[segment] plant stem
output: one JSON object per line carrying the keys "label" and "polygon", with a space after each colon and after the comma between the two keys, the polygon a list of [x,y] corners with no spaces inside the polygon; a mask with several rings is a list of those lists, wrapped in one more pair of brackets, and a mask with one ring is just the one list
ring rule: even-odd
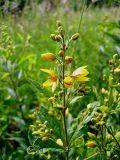
{"label": "plant stem", "polygon": [[106,124],[105,126],[108,132],[114,139],[116,143],[120,150],[120,145],[114,135],[111,129],[108,128]]}
{"label": "plant stem", "polygon": [[[68,144],[67,131],[66,118],[65,114],[67,106],[66,108],[66,93],[64,84],[65,72],[65,54],[64,55],[62,61],[63,62],[62,65],[62,79],[63,93],[63,106],[64,106],[63,110],[62,114],[63,112],[63,126],[65,139],[64,140],[64,146],[65,160],[68,160]],[[63,38],[63,48],[64,54],[65,52],[65,48],[64,37]]]}

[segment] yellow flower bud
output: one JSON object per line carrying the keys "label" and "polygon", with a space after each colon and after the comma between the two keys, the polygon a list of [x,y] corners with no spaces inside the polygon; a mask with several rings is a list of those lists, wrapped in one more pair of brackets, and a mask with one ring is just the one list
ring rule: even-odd
{"label": "yellow flower bud", "polygon": [[60,20],[56,20],[58,21],[56,23],[57,27],[62,26],[62,24]]}
{"label": "yellow flower bud", "polygon": [[63,146],[63,143],[61,139],[57,139],[56,143],[60,146]]}
{"label": "yellow flower bud", "polygon": [[42,138],[42,141],[46,142],[47,141],[50,139],[46,136]]}
{"label": "yellow flower bud", "polygon": [[64,51],[62,50],[60,50],[58,54],[61,58],[62,57],[64,56]]}
{"label": "yellow flower bud", "polygon": [[65,77],[64,82],[65,87],[67,88],[71,88],[73,85],[73,79],[70,77]]}
{"label": "yellow flower bud", "polygon": [[96,142],[92,141],[88,141],[86,144],[87,147],[94,148],[96,147]]}
{"label": "yellow flower bud", "polygon": [[65,112],[66,119],[67,117],[68,119],[69,113],[68,107]]}
{"label": "yellow flower bud", "polygon": [[50,35],[51,39],[55,41],[55,36],[57,35],[54,34],[52,34]]}
{"label": "yellow flower bud", "polygon": [[46,54],[41,54],[42,59],[46,60],[47,61],[54,61],[56,58],[54,54],[52,53],[44,53]]}
{"label": "yellow flower bud", "polygon": [[48,123],[48,121],[46,121],[45,120],[44,125],[47,125]]}
{"label": "yellow flower bud", "polygon": [[71,40],[77,40],[79,37],[79,33],[75,33],[71,38]]}
{"label": "yellow flower bud", "polygon": [[66,56],[65,58],[65,62],[69,64],[72,63],[73,59],[71,56]]}
{"label": "yellow flower bud", "polygon": [[55,38],[56,41],[60,42],[62,39],[61,35],[56,35]]}
{"label": "yellow flower bud", "polygon": [[34,135],[40,135],[44,134],[42,131],[38,130],[31,133]]}
{"label": "yellow flower bud", "polygon": [[54,110],[49,110],[48,113],[49,114],[47,115],[54,116],[55,113]]}
{"label": "yellow flower bud", "polygon": [[34,125],[30,125],[30,129],[31,127],[32,129],[36,127]]}
{"label": "yellow flower bud", "polygon": [[89,138],[94,139],[96,138],[96,135],[90,132],[86,133],[88,134]]}
{"label": "yellow flower bud", "polygon": [[114,54],[113,57],[114,61],[118,56],[118,54]]}
{"label": "yellow flower bud", "polygon": [[50,154],[48,154],[47,159],[48,160],[50,160],[52,158]]}
{"label": "yellow flower bud", "polygon": [[45,129],[45,132],[46,134],[50,132],[49,131],[48,129]]}
{"label": "yellow flower bud", "polygon": [[120,73],[120,68],[115,68],[114,72],[116,73]]}
{"label": "yellow flower bud", "polygon": [[51,97],[48,99],[50,102],[53,102],[57,99],[55,97]]}

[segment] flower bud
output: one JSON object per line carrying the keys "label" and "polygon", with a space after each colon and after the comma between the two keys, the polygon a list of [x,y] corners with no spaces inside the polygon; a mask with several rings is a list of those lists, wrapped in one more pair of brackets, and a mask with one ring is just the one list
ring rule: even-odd
{"label": "flower bud", "polygon": [[71,88],[73,85],[73,79],[70,77],[65,77],[64,82],[65,87],[67,88]]}
{"label": "flower bud", "polygon": [[60,50],[58,54],[61,58],[62,57],[64,56],[64,51],[62,50]]}
{"label": "flower bud", "polygon": [[62,24],[60,20],[57,20],[56,24],[58,28],[59,27],[63,25]]}
{"label": "flower bud", "polygon": [[34,129],[36,127],[34,125],[30,125],[30,128]]}
{"label": "flower bud", "polygon": [[68,107],[65,112],[65,117],[68,118],[69,114],[69,112]]}
{"label": "flower bud", "polygon": [[46,142],[47,141],[50,139],[46,136],[42,138],[42,141]]}
{"label": "flower bud", "polygon": [[52,53],[44,53],[46,54],[41,54],[42,59],[46,60],[47,61],[54,61],[56,58],[54,54]]}
{"label": "flower bud", "polygon": [[54,131],[53,129],[50,129],[50,132],[51,134],[55,132]]}
{"label": "flower bud", "polygon": [[114,72],[116,73],[120,73],[120,68],[115,68]]}
{"label": "flower bud", "polygon": [[61,35],[56,35],[55,38],[56,41],[59,42],[63,39],[62,38]]}
{"label": "flower bud", "polygon": [[94,139],[96,138],[96,135],[90,132],[86,133],[88,134],[89,138]]}
{"label": "flower bud", "polygon": [[72,63],[73,59],[71,56],[66,56],[65,58],[65,62],[69,64]]}
{"label": "flower bud", "polygon": [[49,130],[47,129],[45,129],[45,133],[48,134],[49,132]]}
{"label": "flower bud", "polygon": [[114,54],[113,57],[114,60],[116,60],[118,56],[118,54]]}
{"label": "flower bud", "polygon": [[55,113],[54,110],[49,110],[48,113],[49,116],[54,116]]}
{"label": "flower bud", "polygon": [[51,34],[50,37],[51,39],[55,41],[55,37],[56,35],[55,34]]}
{"label": "flower bud", "polygon": [[79,37],[79,33],[75,33],[71,38],[71,40],[77,40]]}
{"label": "flower bud", "polygon": [[96,142],[92,141],[88,141],[86,144],[87,147],[94,148],[96,147]]}
{"label": "flower bud", "polygon": [[51,155],[49,154],[48,153],[47,160],[51,160]]}
{"label": "flower bud", "polygon": [[44,125],[47,125],[48,123],[48,121],[46,121],[45,120]]}
{"label": "flower bud", "polygon": [[57,99],[54,97],[50,97],[48,100],[48,101],[53,102]]}
{"label": "flower bud", "polygon": [[109,64],[112,65],[113,65],[114,61],[113,63],[113,60],[109,60]]}
{"label": "flower bud", "polygon": [[63,146],[63,143],[61,139],[57,139],[56,143],[60,146]]}

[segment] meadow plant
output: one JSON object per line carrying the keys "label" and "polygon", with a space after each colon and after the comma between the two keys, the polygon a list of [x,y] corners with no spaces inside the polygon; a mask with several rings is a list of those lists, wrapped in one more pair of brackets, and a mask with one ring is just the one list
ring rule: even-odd
{"label": "meadow plant", "polygon": [[41,74],[45,73],[48,75],[48,79],[43,83],[43,89],[50,88],[52,96],[47,98],[47,100],[43,105],[42,103],[39,111],[39,109],[31,115],[36,123],[34,125],[30,125],[29,138],[31,145],[28,149],[28,153],[34,155],[38,155],[39,158],[43,160],[45,159],[60,160],[60,159],[71,160],[75,159],[76,160],[82,159],[87,160],[92,158],[93,159],[107,160],[108,159],[120,159],[120,141],[119,120],[114,122],[114,116],[119,117],[120,100],[120,96],[119,92],[120,84],[119,80],[120,68],[119,61],[120,63],[119,55],[117,54],[113,55],[113,58],[109,61],[110,69],[107,68],[106,74],[103,76],[103,80],[104,88],[102,88],[100,93],[97,96],[97,100],[87,105],[87,108],[81,110],[75,118],[73,116],[71,112],[71,106],[73,104],[90,92],[90,87],[86,84],[89,80],[87,66],[82,66],[78,68],[74,69],[75,66],[73,64],[75,60],[69,53],[69,47],[72,42],[76,41],[79,37],[79,33],[76,33],[66,40],[66,35],[62,25],[60,21],[57,21],[57,29],[54,34],[51,34],[51,39],[59,45],[59,50],[56,54],[51,53],[47,53],[41,54],[41,59],[50,63],[54,63],[53,68],[45,68],[41,69]]}
{"label": "meadow plant", "polygon": [[[48,80],[43,83],[43,87],[46,88],[50,88],[53,95],[54,96],[52,96],[48,98],[49,106],[47,107],[45,106],[40,108],[40,111],[35,113],[36,121],[36,125],[31,125],[32,131],[32,135],[33,135],[37,138],[35,141],[33,147],[40,138],[41,143],[46,145],[45,150],[43,150],[44,146],[45,145],[40,145],[41,147],[41,152],[40,157],[42,156],[41,155],[47,159],[55,159],[55,155],[52,153],[50,155],[49,151],[51,150],[52,151],[52,144],[56,151],[57,151],[58,148],[59,154],[61,153],[61,157],[64,157],[65,160],[69,160],[69,155],[72,145],[73,141],[75,141],[75,138],[72,142],[72,137],[75,134],[70,127],[70,126],[72,122],[72,115],[69,113],[70,105],[74,103],[83,96],[84,96],[84,93],[88,92],[90,88],[85,85],[85,83],[90,79],[87,77],[89,73],[87,69],[87,66],[82,66],[73,70],[72,65],[73,61],[74,63],[74,58],[70,55],[69,54],[69,44],[75,41],[79,38],[79,33],[76,33],[73,35],[68,39],[66,39],[66,36],[62,25],[60,21],[57,21],[57,31],[53,34],[51,34],[51,39],[52,37],[53,42],[57,42],[59,46],[59,50],[57,54],[49,53],[45,53],[41,55],[42,59],[49,62],[54,63],[56,64],[55,68],[49,69],[42,69],[40,70],[48,75]],[[47,119],[42,118],[45,116]],[[45,153],[49,153],[47,156]],[[29,149],[29,153],[30,151],[30,147]],[[56,158],[60,158],[59,156]]]}

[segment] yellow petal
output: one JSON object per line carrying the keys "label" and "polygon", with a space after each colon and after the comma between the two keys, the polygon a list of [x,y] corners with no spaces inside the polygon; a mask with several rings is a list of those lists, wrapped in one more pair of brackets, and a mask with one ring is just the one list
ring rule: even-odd
{"label": "yellow petal", "polygon": [[52,53],[44,53],[46,54],[41,54],[41,56],[44,60],[49,61],[54,61],[56,58],[54,54]]}
{"label": "yellow petal", "polygon": [[43,83],[43,87],[48,87],[52,86],[53,82],[53,81],[49,79],[50,80],[48,80]]}
{"label": "yellow petal", "polygon": [[79,75],[84,75],[85,76],[89,74],[89,73],[85,68],[88,66],[84,66],[77,68],[72,74],[73,77],[75,77]]}
{"label": "yellow petal", "polygon": [[50,75],[55,74],[55,71],[50,69],[39,69],[42,71],[49,74]]}
{"label": "yellow petal", "polygon": [[89,78],[88,77],[80,76],[75,76],[77,77],[73,77],[78,81],[83,82],[85,81],[89,81]]}

